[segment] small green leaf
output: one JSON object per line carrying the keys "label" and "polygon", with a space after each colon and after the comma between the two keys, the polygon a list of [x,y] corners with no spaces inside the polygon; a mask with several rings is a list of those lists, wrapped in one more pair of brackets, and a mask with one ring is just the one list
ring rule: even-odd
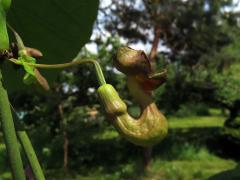
{"label": "small green leaf", "polygon": [[28,73],[27,72],[24,76],[23,80],[24,84],[29,85],[33,84],[36,80],[35,77]]}
{"label": "small green leaf", "polygon": [[25,69],[26,73],[30,74],[35,77],[35,74],[34,69],[36,69],[30,66],[25,63],[23,63],[24,71]]}
{"label": "small green leaf", "polygon": [[20,53],[20,57],[17,59],[22,62],[32,63],[36,63],[36,59],[30,56],[23,54]]}
{"label": "small green leaf", "polygon": [[21,53],[21,51],[19,52],[20,58],[19,56],[18,60],[22,65],[25,71],[25,74],[23,80],[24,84],[28,85],[37,84],[41,86],[44,90],[49,90],[50,88],[48,82],[40,73],[37,69],[37,68],[31,66],[26,63],[29,63],[36,64],[36,59],[32,57],[25,54],[26,53]]}
{"label": "small green leaf", "polygon": [[27,63],[31,63],[35,64],[36,63],[36,59],[23,53],[22,54],[20,50],[19,55],[21,56],[18,59],[18,61],[20,61],[25,71],[25,74],[23,80],[24,84],[29,85],[30,85],[37,81],[35,71],[35,67],[33,67],[27,64]]}
{"label": "small green leaf", "polygon": [[31,66],[30,66],[26,63],[31,63],[35,64],[36,63],[36,59],[27,55],[22,54],[18,59],[18,62],[19,60],[22,64],[24,68],[24,69],[26,72],[27,73],[35,77],[35,71],[34,73],[35,68]]}

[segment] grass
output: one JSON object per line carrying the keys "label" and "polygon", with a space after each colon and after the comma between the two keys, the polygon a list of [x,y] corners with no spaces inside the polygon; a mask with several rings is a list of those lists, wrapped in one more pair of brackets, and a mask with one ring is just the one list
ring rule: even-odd
{"label": "grass", "polygon": [[236,167],[236,162],[231,160],[227,160],[216,158],[213,160],[203,159],[205,160],[177,160],[169,161],[163,160],[155,157],[154,161],[152,162],[152,166],[151,170],[147,173],[142,172],[139,167],[139,163],[130,162],[125,164],[112,165],[116,167],[115,171],[111,171],[107,172],[100,167],[93,170],[85,175],[80,175],[75,172],[67,176],[60,170],[56,174],[56,171],[52,172],[52,174],[48,174],[48,179],[55,180],[59,180],[63,179],[70,180],[122,180],[120,179],[129,180],[135,179],[146,180],[201,180],[210,178],[214,175],[219,174],[224,171],[230,171]]}
{"label": "grass", "polygon": [[207,127],[205,128],[214,127],[223,127],[225,119],[225,117],[217,116],[203,116],[195,117],[197,116],[189,117],[182,117],[184,118],[172,117],[171,116],[167,119],[169,119],[169,127],[170,129],[181,128],[190,128]]}
{"label": "grass", "polygon": [[[210,116],[204,116],[178,117],[172,116],[168,117],[170,130],[168,137],[161,143],[154,148],[154,155],[151,170],[147,173],[143,173],[143,166],[141,158],[142,152],[139,148],[127,142],[121,138],[113,128],[109,128],[105,131],[94,135],[93,138],[96,144],[89,144],[90,155],[94,155],[93,158],[89,164],[79,164],[78,170],[73,171],[69,171],[68,175],[61,169],[58,170],[54,169],[45,171],[47,175],[47,179],[54,180],[108,180],[118,180],[122,179],[127,180],[137,179],[144,180],[201,180],[210,178],[210,180],[221,180],[221,178],[231,180],[231,178],[240,179],[240,169],[238,165],[238,162],[226,156],[222,156],[220,151],[225,145],[215,139],[217,139],[219,131],[223,125],[225,117],[221,116],[219,111],[213,110]],[[5,172],[5,176],[10,174]],[[225,153],[227,151],[221,150]]]}
{"label": "grass", "polygon": [[[211,115],[209,116],[199,116],[181,117],[171,116],[167,117],[169,125],[169,129],[182,129],[199,128],[203,127],[206,128],[210,128],[223,127],[225,119],[227,119],[226,118],[218,113],[220,112],[214,109],[212,110],[211,111]],[[99,134],[96,134],[94,137],[97,139],[111,139],[116,138],[119,136],[117,132],[116,132],[114,128],[109,128],[109,130]]]}
{"label": "grass", "polygon": [[209,109],[209,115],[205,116],[191,116],[183,117],[169,116],[168,119],[169,123],[169,127],[170,129],[181,128],[197,128],[201,127],[210,128],[223,127],[226,117],[222,115],[222,112],[218,109]]}
{"label": "grass", "polygon": [[198,180],[206,179],[208,178],[214,174],[216,174],[222,171],[230,169],[235,168],[236,164],[236,163],[230,160],[226,160],[218,159],[210,161],[206,159],[204,160],[198,160],[188,161],[190,160],[164,161],[162,162],[158,160],[153,164],[153,173],[145,178],[142,179],[151,179],[172,180],[193,180],[191,179]]}

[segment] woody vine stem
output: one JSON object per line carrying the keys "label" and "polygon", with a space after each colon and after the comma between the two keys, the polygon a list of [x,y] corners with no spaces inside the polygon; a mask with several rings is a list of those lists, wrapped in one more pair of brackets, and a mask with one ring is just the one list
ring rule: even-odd
{"label": "woody vine stem", "polygon": [[[0,118],[1,126],[8,155],[12,173],[14,179],[24,180],[25,178],[23,167],[23,164],[21,158],[19,147],[15,130],[13,119],[11,112],[8,96],[7,92],[3,85],[3,81],[1,72],[1,68],[0,71]],[[6,25],[6,14],[11,4],[11,0],[1,0],[0,3],[0,54],[3,54],[4,51],[9,48],[9,42],[7,30]]]}

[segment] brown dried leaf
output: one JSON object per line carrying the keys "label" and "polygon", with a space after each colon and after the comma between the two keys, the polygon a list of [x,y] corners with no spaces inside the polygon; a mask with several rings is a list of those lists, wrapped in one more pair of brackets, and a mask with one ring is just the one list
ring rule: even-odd
{"label": "brown dried leaf", "polygon": [[50,88],[47,80],[41,75],[39,71],[35,68],[35,74],[37,81],[41,86],[44,90],[48,91]]}
{"label": "brown dried leaf", "polygon": [[43,56],[42,52],[37,49],[28,47],[26,47],[27,55],[37,58],[39,58]]}

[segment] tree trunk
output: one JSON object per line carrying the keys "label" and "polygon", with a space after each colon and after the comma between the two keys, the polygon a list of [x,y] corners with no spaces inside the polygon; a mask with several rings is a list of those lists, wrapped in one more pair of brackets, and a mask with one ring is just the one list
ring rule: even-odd
{"label": "tree trunk", "polygon": [[63,167],[66,172],[68,169],[68,153],[69,141],[67,132],[66,127],[66,123],[64,119],[65,119],[64,116],[63,108],[61,104],[59,104],[58,109],[59,109],[59,113],[61,118],[61,128],[63,132],[63,136],[64,140],[63,145],[63,150],[64,154],[63,159]]}
{"label": "tree trunk", "polygon": [[237,118],[240,113],[240,100],[236,100],[231,107],[228,107],[229,111],[230,111],[229,118],[225,121],[224,125],[227,127],[229,127],[238,128],[236,127],[240,125],[235,123],[235,119]]}
{"label": "tree trunk", "polygon": [[66,130],[65,132],[64,130],[64,148],[63,146],[64,150],[64,162],[63,166],[65,170],[66,172],[68,168],[68,154],[69,140],[67,134]]}
{"label": "tree trunk", "polygon": [[156,26],[154,29],[154,37],[150,53],[149,58],[151,60],[152,60],[156,57],[158,48],[158,46],[160,39],[161,31],[160,27]]}
{"label": "tree trunk", "polygon": [[151,167],[152,157],[152,149],[154,148],[150,147],[147,147],[143,149],[143,154],[144,168],[145,172],[149,172],[151,168],[149,167]]}
{"label": "tree trunk", "polygon": [[[157,52],[160,39],[161,33],[161,28],[159,26],[155,26],[154,31],[154,37],[151,49],[149,56],[150,62],[151,60],[151,65],[153,65],[153,60],[157,55],[158,52]],[[148,147],[143,149],[143,156],[144,168],[145,172],[148,172],[150,170],[152,158],[152,151],[153,147]]]}
{"label": "tree trunk", "polygon": [[236,126],[239,126],[235,124],[235,120],[237,117],[238,116],[238,112],[239,110],[233,108],[231,109],[230,110],[230,114],[228,118],[225,122],[224,124],[226,127],[230,127],[237,128]]}

